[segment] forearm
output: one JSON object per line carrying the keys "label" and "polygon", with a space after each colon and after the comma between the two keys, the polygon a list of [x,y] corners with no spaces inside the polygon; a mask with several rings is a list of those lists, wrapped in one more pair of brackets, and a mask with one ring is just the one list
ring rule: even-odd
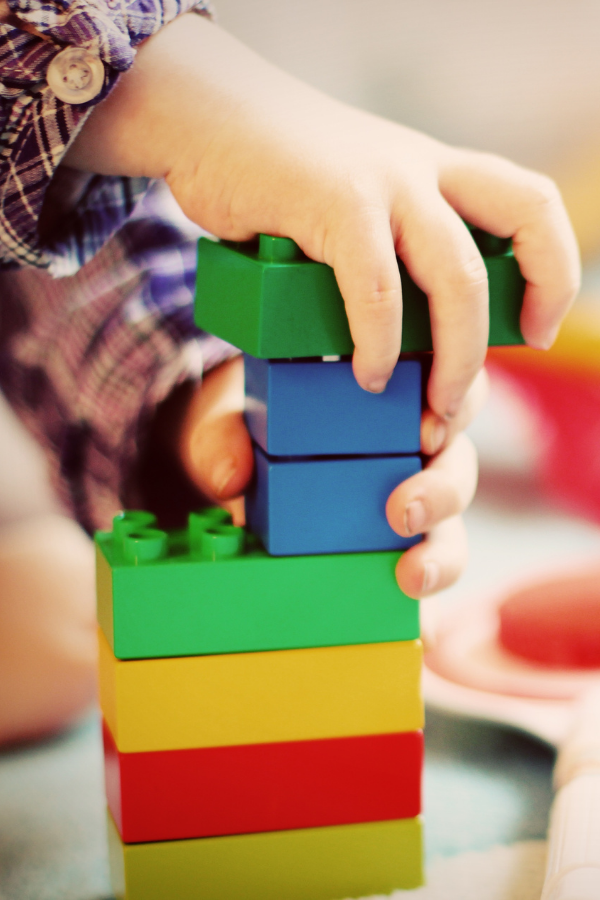
{"label": "forearm", "polygon": [[[133,67],[122,76],[109,98],[96,108],[68,152],[65,163],[85,171],[107,174],[143,175],[155,178],[165,178],[184,154],[192,152],[199,166],[209,148],[232,119],[236,118],[236,129],[251,129],[252,118],[270,116],[270,107],[278,117],[285,114],[285,103],[294,103],[295,116],[301,116],[302,95],[319,96],[324,104],[333,106],[334,102],[271,65],[210,21],[189,13],[180,17],[147,40],[138,50]],[[273,140],[282,129],[280,119],[273,131]]]}
{"label": "forearm", "polygon": [[[316,201],[314,194],[307,196],[305,185],[317,177],[324,192],[335,179],[336,150],[329,146],[318,152],[319,135],[328,133],[337,114],[340,119],[338,152],[355,141],[354,120],[350,128],[343,121],[346,107],[272,65],[207,19],[192,14],[180,17],[144,43],[131,69],[122,76],[109,98],[95,109],[64,159],[67,164],[85,171],[166,179],[189,218],[221,237],[244,240],[260,230],[280,233],[285,212]],[[322,258],[322,247],[307,247],[304,239],[304,248],[316,258]],[[351,111],[375,122],[374,117]],[[272,200],[266,200],[272,186]]]}

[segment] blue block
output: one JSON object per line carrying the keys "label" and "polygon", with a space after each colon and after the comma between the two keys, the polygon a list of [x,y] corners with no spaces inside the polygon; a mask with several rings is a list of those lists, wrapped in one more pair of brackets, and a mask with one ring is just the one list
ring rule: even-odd
{"label": "blue block", "polygon": [[321,554],[402,549],[412,546],[420,540],[419,536],[407,539],[398,535],[390,528],[385,517],[385,504],[392,490],[400,483],[422,469],[420,456],[397,456],[295,459],[269,457],[255,444],[255,475],[246,500],[247,523],[253,532],[259,535],[269,553],[275,556]]}
{"label": "blue block", "polygon": [[421,362],[413,359],[399,361],[383,394],[371,394],[358,387],[349,361],[275,360],[261,360],[245,355],[246,406],[246,420],[249,431],[255,442],[269,455],[280,456],[414,454],[419,452],[422,385]]}

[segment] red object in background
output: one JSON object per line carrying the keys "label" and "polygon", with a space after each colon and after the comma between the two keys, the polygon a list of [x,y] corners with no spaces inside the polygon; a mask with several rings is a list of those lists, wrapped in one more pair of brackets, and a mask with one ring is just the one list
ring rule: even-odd
{"label": "red object in background", "polygon": [[421,781],[423,757],[423,732],[185,750],[120,753],[105,722],[103,726],[107,803],[123,840],[129,843],[303,828],[414,817],[421,811]]}
{"label": "red object in background", "polygon": [[[547,353],[520,348],[493,349],[489,354],[492,374],[508,380],[509,384],[526,402],[534,415],[542,437],[538,475],[547,494],[572,512],[600,523],[600,361],[598,357],[597,322],[591,321],[587,338],[584,319],[570,326],[561,344]],[[596,571],[574,574],[533,585],[511,596],[499,609],[500,623],[499,641],[505,649],[531,662],[553,667],[577,669],[600,668],[600,565]]]}
{"label": "red object in background", "polygon": [[489,358],[492,377],[497,373],[508,378],[509,382],[530,406],[542,431],[543,443],[539,464],[539,475],[542,486],[548,494],[572,512],[600,523],[600,374],[563,365],[549,354],[519,348],[490,351]]}
{"label": "red object in background", "polygon": [[600,616],[599,567],[597,571],[579,573],[532,585],[510,596],[499,608],[499,642],[506,650],[529,661],[547,666],[574,669],[600,668]]}

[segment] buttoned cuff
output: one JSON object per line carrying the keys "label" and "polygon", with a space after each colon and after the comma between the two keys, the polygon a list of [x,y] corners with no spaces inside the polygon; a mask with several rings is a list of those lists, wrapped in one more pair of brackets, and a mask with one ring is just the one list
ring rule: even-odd
{"label": "buttoned cuff", "polygon": [[[202,0],[167,0],[151,5],[142,0],[130,0],[126,5],[117,0],[97,0],[94,5],[76,0],[70,4],[40,0],[8,0],[11,14],[0,24],[0,267],[8,268],[23,265],[53,268],[58,251],[41,238],[38,226],[46,191],[66,151],[93,108],[110,93],[120,74],[131,66],[138,45],[180,14],[193,10],[209,15],[208,4]],[[62,235],[62,244],[70,254],[69,273],[88,260],[128,217],[147,182],[122,178],[104,179],[102,186],[97,175],[91,194],[94,202],[90,207],[85,200],[70,212],[76,248]],[[96,201],[100,193],[111,212],[105,217]]]}

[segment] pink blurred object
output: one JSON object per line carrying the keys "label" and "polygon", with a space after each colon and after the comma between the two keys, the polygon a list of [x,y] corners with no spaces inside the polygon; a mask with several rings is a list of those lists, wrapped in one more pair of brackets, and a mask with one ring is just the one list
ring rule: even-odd
{"label": "pink blurred object", "polygon": [[600,522],[600,312],[595,304],[594,310],[574,311],[567,319],[555,347],[546,353],[525,348],[503,348],[490,351],[488,361],[491,377],[507,381],[526,403],[535,418],[541,439],[538,474],[545,492],[567,509],[593,521]]}

